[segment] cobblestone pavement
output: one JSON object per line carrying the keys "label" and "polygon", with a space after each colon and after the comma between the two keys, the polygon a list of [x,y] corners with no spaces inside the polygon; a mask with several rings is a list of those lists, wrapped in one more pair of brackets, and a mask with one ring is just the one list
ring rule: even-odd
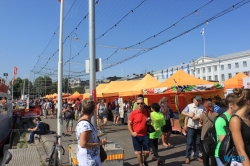
{"label": "cobblestone pavement", "polygon": [[[161,145],[161,141],[159,141],[159,154],[164,161],[161,165],[178,166],[192,165],[193,166],[202,166],[203,164],[196,161],[191,161],[191,163],[189,164],[185,164],[185,143],[186,139],[184,136],[177,134],[172,134],[170,139],[170,143],[175,146],[171,148],[165,148],[165,147]],[[127,126],[125,125],[114,126],[112,122],[108,122],[108,124],[105,129],[106,131],[105,137],[107,137],[107,139],[117,143],[117,144],[121,146],[124,150],[125,155],[124,166],[137,166],[139,165],[136,157],[134,153],[133,148],[131,137],[127,129]],[[68,153],[66,149],[67,149],[68,144],[72,143],[75,138],[76,140],[75,133],[72,134],[68,133],[72,136],[67,137],[63,137],[62,143],[66,151],[66,152],[62,159],[63,165],[69,165],[68,160]],[[56,119],[43,119],[43,121],[51,125],[50,126],[52,131],[56,131],[57,126],[56,123]],[[148,160],[149,166],[156,166],[157,164],[156,162],[151,160],[152,156],[151,154]],[[63,125],[63,132],[66,133],[66,129]],[[74,125],[73,130],[75,129],[76,121],[74,121]]]}

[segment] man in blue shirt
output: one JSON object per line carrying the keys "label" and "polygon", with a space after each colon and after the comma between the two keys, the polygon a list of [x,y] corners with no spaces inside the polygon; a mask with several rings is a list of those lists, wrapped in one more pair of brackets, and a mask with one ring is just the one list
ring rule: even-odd
{"label": "man in blue shirt", "polygon": [[213,100],[214,104],[214,112],[217,112],[220,108],[221,98],[219,96],[215,96]]}
{"label": "man in blue shirt", "polygon": [[31,131],[30,136],[28,143],[31,144],[29,143],[34,143],[34,135],[37,134],[41,135],[44,134],[44,126],[43,122],[42,122],[37,118],[36,117],[33,121],[36,126],[36,127],[32,129],[33,128],[28,128],[28,131]]}

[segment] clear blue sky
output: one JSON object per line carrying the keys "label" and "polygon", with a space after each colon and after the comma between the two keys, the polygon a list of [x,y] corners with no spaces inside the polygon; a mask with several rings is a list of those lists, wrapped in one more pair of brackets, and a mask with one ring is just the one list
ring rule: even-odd
{"label": "clear blue sky", "polygon": [[[114,64],[134,55],[141,50],[146,50],[176,36],[201,23],[240,1],[232,0],[222,0],[210,3],[203,8],[199,9],[197,14],[192,14],[181,21],[173,27],[169,29],[157,36],[143,43],[134,46],[127,50],[122,49],[137,43],[166,29],[185,16],[209,2],[197,0],[192,1],[140,0],[130,0],[124,1],[110,0],[108,1],[100,0],[96,6],[96,37],[101,36],[96,42],[97,46],[96,56],[103,59],[107,58],[118,49],[117,53],[110,57],[108,61],[102,62],[104,67]],[[56,74],[58,55],[56,51],[58,48],[58,35],[60,4],[57,0],[25,0],[21,1],[15,0],[0,0],[0,7],[0,76],[5,72],[9,73],[9,80],[13,75],[13,65],[18,67],[18,76],[22,78],[29,78],[29,69],[39,73],[35,74],[31,71],[31,80],[36,77],[45,73]],[[203,55],[203,39],[200,33],[201,29],[205,27],[206,51],[206,55],[211,56],[217,56],[250,49],[250,2],[241,7],[218,18],[191,31],[186,35],[181,36],[159,47],[140,56],[103,71],[97,74],[97,78],[113,76],[124,76],[142,72],[143,71],[160,70],[172,65],[177,65],[197,58]],[[77,76],[77,73],[71,72],[80,72],[85,69],[84,62],[88,57],[88,46],[83,49],[86,42],[88,42],[88,17],[84,21],[84,17],[88,12],[88,0],[65,0],[65,11],[64,34],[66,38],[73,30],[74,32],[71,36],[72,41],[70,45],[70,38],[64,43],[64,63],[69,59],[71,46],[71,56],[70,75]],[[69,63],[66,63],[64,67],[64,75],[68,75]],[[112,27],[121,19],[123,20],[117,26],[108,31],[104,36],[101,35]],[[78,40],[73,40],[77,34]],[[81,77],[88,79],[88,75]],[[52,78],[56,80],[55,74]],[[123,19],[122,19],[128,13],[130,13]]]}

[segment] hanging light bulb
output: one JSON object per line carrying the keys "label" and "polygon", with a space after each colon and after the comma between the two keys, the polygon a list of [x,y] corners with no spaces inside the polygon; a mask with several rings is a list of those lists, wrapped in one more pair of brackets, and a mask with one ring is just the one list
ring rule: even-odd
{"label": "hanging light bulb", "polygon": [[168,43],[170,43],[170,40],[168,40]]}
{"label": "hanging light bulb", "polygon": [[206,24],[208,24],[209,23],[207,19]]}
{"label": "hanging light bulb", "polygon": [[186,32],[186,35],[188,35],[188,32]]}
{"label": "hanging light bulb", "polygon": [[198,15],[198,10],[196,10],[195,14]]}
{"label": "hanging light bulb", "polygon": [[175,27],[175,24],[171,25],[174,27]]}

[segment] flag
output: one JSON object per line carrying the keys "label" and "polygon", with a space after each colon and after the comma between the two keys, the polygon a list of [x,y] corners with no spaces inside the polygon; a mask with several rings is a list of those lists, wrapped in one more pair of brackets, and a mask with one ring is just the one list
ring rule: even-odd
{"label": "flag", "polygon": [[164,79],[163,69],[162,72],[162,79]]}
{"label": "flag", "polygon": [[204,35],[204,28],[203,28],[200,33],[202,34],[200,35]]}
{"label": "flag", "polygon": [[61,0],[59,0],[57,1],[61,2]]}
{"label": "flag", "polygon": [[173,67],[172,69],[172,76],[173,74]]}
{"label": "flag", "polygon": [[190,70],[189,67],[190,67],[188,63],[187,68],[188,74],[190,74]]}
{"label": "flag", "polygon": [[166,71],[167,75],[166,73],[166,80],[168,77],[168,68]]}
{"label": "flag", "polygon": [[178,72],[178,67],[176,69]]}
{"label": "flag", "polygon": [[12,86],[14,83],[14,81],[17,74],[18,69],[15,65],[14,68],[14,75],[12,79]]}

